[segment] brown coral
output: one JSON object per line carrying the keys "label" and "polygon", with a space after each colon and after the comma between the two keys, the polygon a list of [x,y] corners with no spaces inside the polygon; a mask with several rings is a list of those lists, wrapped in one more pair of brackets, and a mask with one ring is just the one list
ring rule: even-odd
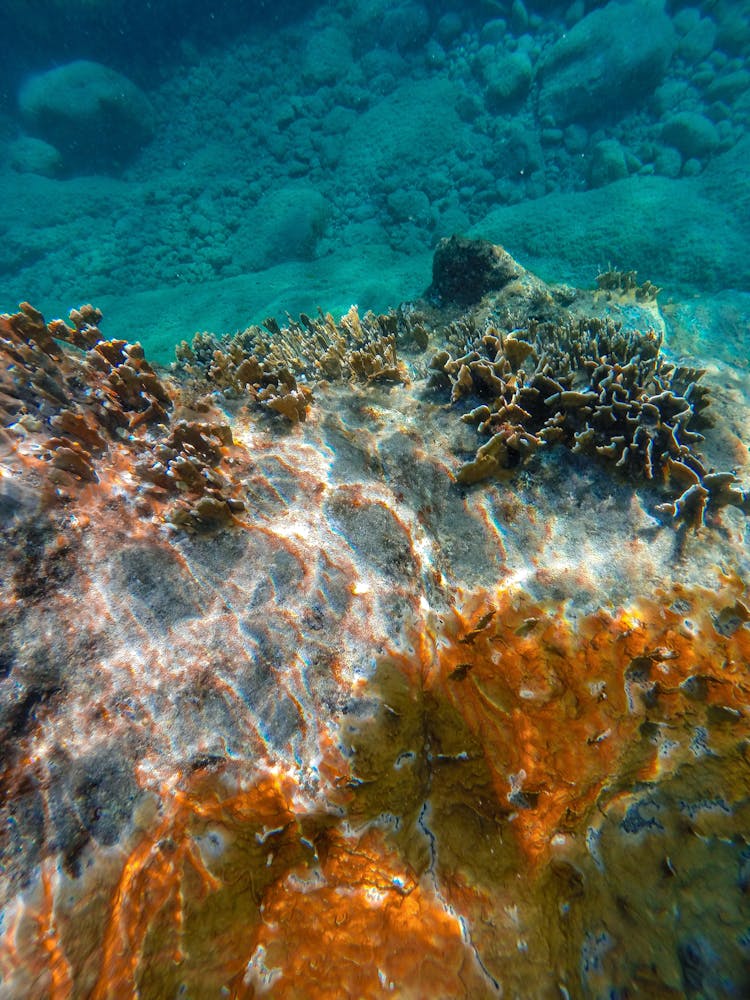
{"label": "brown coral", "polygon": [[226,424],[179,420],[173,426],[168,436],[154,445],[149,455],[138,463],[137,470],[143,479],[166,493],[179,496],[168,508],[166,517],[172,524],[194,531],[213,531],[231,525],[246,505],[237,495],[237,488],[219,468],[227,452],[234,444],[230,427]]}
{"label": "brown coral", "polygon": [[178,367],[191,378],[205,381],[207,388],[214,387],[282,415],[293,424],[305,420],[313,397],[311,388],[301,380],[405,383],[409,380],[405,364],[399,358],[397,348],[398,335],[426,347],[428,335],[419,316],[404,311],[377,316],[370,312],[361,318],[355,306],[337,323],[329,313],[314,320],[305,314],[282,328],[273,320],[266,320],[266,330],[253,326],[228,339],[211,338],[206,334],[197,334],[190,345],[184,342],[176,350]]}
{"label": "brown coral", "polygon": [[694,526],[702,522],[705,510],[731,504],[750,511],[748,495],[737,488],[732,473],[710,474],[694,448],[704,438],[696,428],[705,424],[708,393],[700,383],[704,371],[668,363],[661,353],[659,339],[652,333],[626,332],[610,321],[583,319],[563,325],[531,323],[528,328],[505,335],[490,326],[482,336],[472,336],[467,353],[454,358],[446,349],[433,357],[431,385],[450,391],[452,404],[465,399],[476,404],[461,417],[491,439],[458,471],[458,481],[470,485],[516,466],[540,447],[561,443],[573,451],[604,459],[636,480],[646,480],[670,486],[686,484],[688,488],[674,504],[657,508],[661,512],[687,521]]}
{"label": "brown coral", "polygon": [[[0,349],[6,362],[0,371],[0,398],[5,426],[17,435],[34,438],[47,432],[37,451],[29,451],[27,461],[42,471],[63,496],[88,484],[97,484],[103,471],[111,469],[117,452],[128,452],[142,481],[180,498],[167,508],[165,516],[175,525],[195,530],[211,530],[231,524],[245,505],[236,495],[238,488],[219,470],[228,449],[234,444],[227,424],[180,420],[172,423],[173,393],[148,362],[141,346],[121,340],[105,341],[98,327],[102,313],[89,304],[71,312],[72,327],[58,319],[46,325],[41,314],[25,302],[18,314],[0,317]],[[78,355],[60,346],[60,340],[86,353]]]}
{"label": "brown coral", "polygon": [[639,285],[637,278],[637,272],[633,270],[625,272],[614,269],[610,269],[597,275],[596,280],[598,290],[605,293],[606,297],[610,300],[614,298],[633,299],[639,302],[653,302],[661,290],[651,282],[647,280]]}

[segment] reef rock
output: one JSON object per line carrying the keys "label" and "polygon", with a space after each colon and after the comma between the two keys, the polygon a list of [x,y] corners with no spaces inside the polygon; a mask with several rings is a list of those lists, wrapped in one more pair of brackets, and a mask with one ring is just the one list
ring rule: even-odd
{"label": "reef rock", "polygon": [[602,116],[617,117],[651,92],[660,81],[673,54],[676,38],[670,19],[664,11],[663,0],[629,0],[625,3],[611,2],[602,8],[594,10],[558,39],[542,58],[539,69],[539,111],[542,116],[549,116],[559,125]]}
{"label": "reef rock", "polygon": [[466,306],[476,303],[488,292],[498,291],[520,276],[520,272],[514,260],[500,247],[484,240],[454,236],[440,240],[433,258],[433,279],[428,294],[445,303],[455,303]]}
{"label": "reef rock", "polygon": [[[3,1000],[189,996],[250,998],[581,996],[747,995],[748,721],[746,666],[750,652],[748,562],[741,540],[747,499],[726,466],[748,465],[732,427],[748,427],[748,405],[731,397],[732,420],[708,421],[727,404],[720,373],[697,371],[667,356],[655,288],[630,273],[606,272],[592,291],[548,285],[497,248],[462,246],[462,274],[493,259],[511,279],[497,286],[478,280],[471,307],[418,300],[385,314],[308,315],[223,337],[204,333],[181,345],[170,371],[156,371],[137,343],[104,338],[101,312],[87,305],[50,324],[28,304],[0,319],[0,971]],[[478,461],[477,433],[493,441],[489,476],[461,472]]]}
{"label": "reef rock", "polygon": [[154,128],[153,112],[149,99],[134,83],[121,74],[101,64],[87,60],[78,60],[29,78],[20,89],[18,100],[21,116],[30,130],[60,150],[70,171],[77,174],[116,169],[128,161],[151,136]]}

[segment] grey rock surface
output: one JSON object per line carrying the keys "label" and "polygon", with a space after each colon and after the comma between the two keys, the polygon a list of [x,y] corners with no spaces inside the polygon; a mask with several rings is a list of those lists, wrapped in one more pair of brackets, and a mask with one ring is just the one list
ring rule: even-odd
{"label": "grey rock surface", "polygon": [[60,150],[71,172],[81,174],[116,168],[127,162],[152,135],[154,129],[153,110],[149,99],[141,89],[125,76],[101,64],[87,60],[78,60],[28,78],[19,90],[18,101],[21,116],[28,129]]}
{"label": "grey rock surface", "polygon": [[663,0],[630,0],[626,3],[611,2],[605,7],[593,11],[557,40],[544,56],[540,69],[539,109],[542,116],[550,116],[559,124],[592,118],[607,112],[612,107],[622,108],[637,103],[659,83],[672,56],[676,40],[673,27],[663,8]]}

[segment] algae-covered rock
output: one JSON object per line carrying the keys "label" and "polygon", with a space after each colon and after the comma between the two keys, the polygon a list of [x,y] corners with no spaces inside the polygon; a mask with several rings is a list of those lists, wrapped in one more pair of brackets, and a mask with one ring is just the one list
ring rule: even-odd
{"label": "algae-covered rock", "polygon": [[484,240],[472,240],[457,236],[441,239],[436,249],[433,261],[433,279],[429,294],[441,301],[467,305],[478,302],[486,292],[500,289],[519,276],[520,272],[514,260],[502,248]]}
{"label": "algae-covered rock", "polygon": [[[631,176],[615,182],[615,186],[571,193],[552,193],[535,201],[496,208],[467,232],[497,242],[504,241],[508,249],[527,264],[576,282],[593,281],[595,262],[611,261],[622,267],[636,264],[660,285],[715,291],[725,288],[747,288],[750,272],[746,250],[748,226],[750,222],[750,199],[746,179],[750,140],[743,140],[728,152],[712,157],[709,168],[698,177],[682,176],[678,181],[656,176]],[[719,242],[711,236],[720,231]]]}
{"label": "algae-covered rock", "polygon": [[256,267],[270,267],[282,261],[293,260],[309,260],[315,256],[317,246],[325,230],[330,213],[328,200],[316,189],[306,183],[286,186],[268,193],[250,213],[243,228],[247,235],[244,251],[241,251],[240,262],[243,266]]}
{"label": "algae-covered rock", "polygon": [[313,33],[306,44],[302,70],[306,82],[315,86],[334,84],[342,78],[351,67],[352,57],[351,43],[346,33],[338,29],[332,27]]}
{"label": "algae-covered rock", "polygon": [[717,31],[716,25],[710,17],[701,17],[700,11],[696,8],[684,8],[675,15],[673,22],[680,37],[677,46],[677,53],[687,61],[696,63],[710,55],[714,48]]}
{"label": "algae-covered rock", "polygon": [[380,26],[380,37],[382,44],[404,50],[415,48],[425,40],[429,31],[430,23],[430,16],[427,8],[424,4],[413,2],[404,2],[393,5],[388,3],[384,12]]}
{"label": "algae-covered rock", "polygon": [[614,2],[589,14],[558,40],[544,56],[540,70],[539,110],[560,124],[621,112],[647,95],[661,79],[672,55],[675,44],[675,32],[663,8],[663,0],[632,0],[622,4]]}
{"label": "algae-covered rock", "polygon": [[29,136],[22,136],[11,143],[8,148],[10,165],[19,173],[31,173],[46,177],[54,177],[59,174],[62,164],[62,158],[60,152],[52,145],[44,140]]}
{"label": "algae-covered rock", "polygon": [[685,159],[695,158],[699,159],[713,152],[719,144],[719,134],[713,122],[701,114],[693,112],[680,112],[669,119],[663,127],[662,134],[665,141],[679,151]]}
{"label": "algae-covered rock", "polygon": [[379,184],[385,175],[399,180],[404,173],[413,178],[415,170],[432,168],[437,159],[452,152],[464,132],[456,107],[462,92],[458,85],[447,79],[430,79],[403,83],[395,91],[360,115],[347,134],[340,167],[352,182],[368,186]]}
{"label": "algae-covered rock", "polygon": [[56,147],[63,153],[69,167],[76,173],[87,173],[116,168],[128,161],[152,135],[154,126],[152,106],[146,95],[128,78],[104,65],[87,60],[78,60],[29,78],[21,87],[18,99],[21,115],[30,130]]}
{"label": "algae-covered rock", "polygon": [[628,170],[623,147],[615,140],[604,140],[594,147],[589,168],[589,181],[592,187],[600,187],[628,176]]}
{"label": "algae-covered rock", "polygon": [[528,92],[532,78],[532,63],[527,53],[520,51],[512,53],[502,52],[486,65],[483,73],[486,85],[486,97],[489,106],[494,109],[503,109],[523,99]]}

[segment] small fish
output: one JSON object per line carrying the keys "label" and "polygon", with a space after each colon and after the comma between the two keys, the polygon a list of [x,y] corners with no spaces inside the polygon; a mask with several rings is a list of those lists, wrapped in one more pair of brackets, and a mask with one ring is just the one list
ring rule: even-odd
{"label": "small fish", "polygon": [[473,643],[478,634],[487,628],[496,613],[496,609],[493,608],[482,617],[472,629],[472,630],[459,640],[460,643],[465,644],[469,644]]}
{"label": "small fish", "polygon": [[455,681],[461,681],[465,679],[469,672],[473,667],[473,663],[462,663],[452,670],[448,676],[449,679]]}
{"label": "small fish", "polygon": [[528,635],[539,623],[541,619],[536,617],[528,617],[515,630],[515,634],[521,637]]}

